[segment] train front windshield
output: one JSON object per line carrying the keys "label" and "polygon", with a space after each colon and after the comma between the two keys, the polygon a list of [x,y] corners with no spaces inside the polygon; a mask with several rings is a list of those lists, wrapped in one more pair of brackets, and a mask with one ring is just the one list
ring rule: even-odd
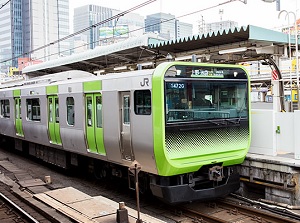
{"label": "train front windshield", "polygon": [[248,82],[246,72],[240,68],[234,67],[219,67],[203,66],[199,67],[195,66],[180,66],[172,66],[167,72],[165,76],[165,93],[166,121],[166,125],[174,125],[182,123],[197,123],[205,127],[210,127],[220,125],[236,124],[243,120],[248,120]]}

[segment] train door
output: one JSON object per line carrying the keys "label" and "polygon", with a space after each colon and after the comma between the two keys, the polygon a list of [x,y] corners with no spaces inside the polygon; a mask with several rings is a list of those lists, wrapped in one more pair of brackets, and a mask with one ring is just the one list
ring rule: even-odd
{"label": "train door", "polygon": [[58,96],[48,96],[48,131],[50,143],[55,144],[61,145],[62,144],[60,134],[59,114],[59,107]]}
{"label": "train door", "polygon": [[86,94],[86,134],[88,147],[91,152],[99,153],[101,154],[105,154],[103,139],[103,135],[102,116],[102,97],[100,93],[89,93],[91,94]]}
{"label": "train door", "polygon": [[21,101],[20,97],[15,97],[15,121],[16,135],[23,137],[24,136],[22,124],[21,113]]}
{"label": "train door", "polygon": [[122,158],[126,160],[134,160],[134,156],[132,148],[131,140],[131,136],[130,117],[130,92],[121,92],[121,110],[120,108],[121,114],[121,148]]}

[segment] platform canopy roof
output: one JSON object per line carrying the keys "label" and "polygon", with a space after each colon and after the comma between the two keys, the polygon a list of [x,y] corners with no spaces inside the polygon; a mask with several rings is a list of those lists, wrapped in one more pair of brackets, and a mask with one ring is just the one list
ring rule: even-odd
{"label": "platform canopy roof", "polygon": [[139,61],[141,61],[145,58],[153,57],[153,52],[148,50],[148,46],[156,43],[163,40],[159,38],[154,34],[147,34],[142,36],[134,38],[130,38],[110,45],[101,46],[97,46],[96,48],[85,51],[81,53],[73,54],[69,56],[63,57],[38,64],[32,65],[24,68],[22,73],[35,76],[71,70],[82,70],[91,72],[104,69],[112,69],[118,66],[135,64]]}
{"label": "platform canopy roof", "polygon": [[[94,49],[49,61],[24,68],[23,73],[34,76],[76,69],[92,72],[99,70],[105,70],[105,72],[113,71],[115,67],[125,66],[129,69],[137,69],[137,65],[152,62],[152,66],[166,60],[167,56],[180,60],[191,60],[193,56],[202,62],[223,63],[234,63],[262,59],[267,55],[283,53],[285,47],[289,42],[289,35],[284,33],[255,26],[250,25],[242,27],[198,35],[167,41],[163,40],[152,34],[148,34],[138,37],[129,39],[106,46],[99,46]],[[293,44],[295,39],[290,39]]]}
{"label": "platform canopy roof", "polygon": [[[174,54],[175,58],[181,56],[194,54],[198,57],[210,56],[209,60],[212,62],[223,62],[228,63],[232,62],[234,63],[239,60],[245,60],[254,59],[261,56],[261,54],[272,54],[273,50],[277,46],[283,46],[288,44],[289,39],[288,34],[255,26],[251,25],[247,26],[202,34],[189,37],[182,38],[175,40],[171,40],[153,44],[148,48],[159,51],[162,53],[167,53]],[[291,39],[291,43],[295,43],[295,39]]]}

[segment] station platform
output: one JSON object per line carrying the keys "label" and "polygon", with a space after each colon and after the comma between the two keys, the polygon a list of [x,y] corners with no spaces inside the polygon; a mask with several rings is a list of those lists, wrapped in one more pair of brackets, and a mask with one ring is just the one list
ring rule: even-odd
{"label": "station platform", "polygon": [[299,188],[300,180],[300,160],[296,160],[293,153],[283,153],[276,156],[256,154],[254,153],[248,153],[245,160],[242,165],[239,166],[239,170],[241,177],[241,186],[238,192],[241,196],[248,197],[261,198],[271,203],[284,205],[293,208],[300,208],[300,192]]}
{"label": "station platform", "polygon": [[[98,196],[92,197],[72,187],[68,187],[66,188],[58,189],[49,191],[44,193],[36,194],[33,197],[42,202],[48,205],[63,214],[69,217],[77,222],[92,223],[102,222],[103,223],[113,223],[117,222],[117,210],[121,210],[119,213],[119,222],[137,223],[137,211],[130,208],[124,207],[121,209],[119,204],[106,198],[102,196]],[[140,218],[144,223],[158,223],[162,221],[151,216],[141,213]],[[124,215],[122,214],[125,209],[127,213]]]}

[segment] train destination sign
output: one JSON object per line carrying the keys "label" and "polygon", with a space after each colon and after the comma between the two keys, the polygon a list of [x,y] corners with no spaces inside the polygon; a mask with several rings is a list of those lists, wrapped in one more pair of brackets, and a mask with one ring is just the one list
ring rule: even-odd
{"label": "train destination sign", "polygon": [[223,70],[193,70],[191,76],[192,77],[196,77],[213,78],[224,78],[224,75]]}

